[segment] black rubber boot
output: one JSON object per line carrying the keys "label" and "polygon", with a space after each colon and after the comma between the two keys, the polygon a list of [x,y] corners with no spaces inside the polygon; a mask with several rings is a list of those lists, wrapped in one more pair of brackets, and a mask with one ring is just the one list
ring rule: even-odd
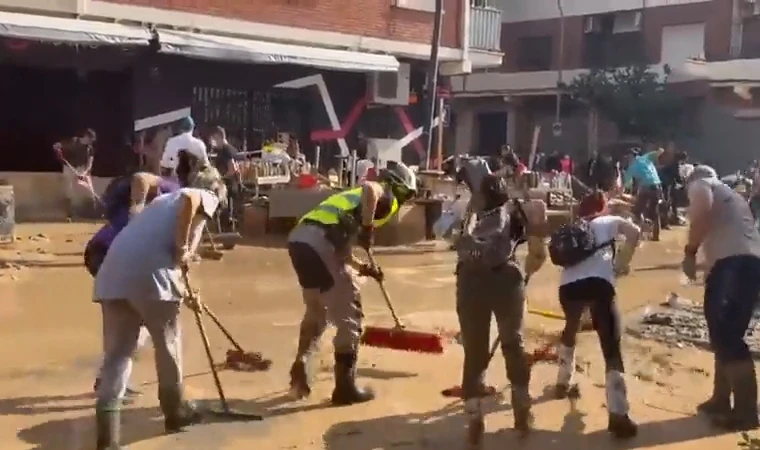
{"label": "black rubber boot", "polygon": [[334,369],[335,383],[335,388],[332,394],[332,405],[341,406],[367,402],[373,400],[375,396],[371,389],[363,389],[356,386],[356,369],[357,353],[335,353],[335,365]]}
{"label": "black rubber boot", "polygon": [[704,402],[697,405],[697,412],[709,416],[717,416],[729,414],[731,410],[731,387],[724,366],[716,359],[714,365],[714,375],[712,396]]}
{"label": "black rubber boot", "polygon": [[523,387],[513,386],[511,389],[511,399],[514,416],[514,423],[515,429],[523,435],[527,434],[531,431],[534,421],[534,417],[531,410],[532,402],[527,386]]}
{"label": "black rubber boot", "polygon": [[165,418],[165,432],[168,434],[182,432],[186,426],[202,422],[202,415],[198,412],[194,403],[183,399],[183,389],[180,387],[173,388],[159,388],[159,400],[160,406]]}
{"label": "black rubber boot", "polygon": [[116,403],[105,405],[96,405],[96,450],[123,450],[120,444],[120,410],[117,401]]}
{"label": "black rubber boot", "polygon": [[300,360],[296,360],[292,365],[290,371],[290,395],[296,399],[302,399],[310,396],[311,391],[306,363]]}
{"label": "black rubber boot", "polygon": [[608,431],[615,437],[619,439],[627,439],[635,437],[637,435],[638,425],[626,414],[621,415],[615,414],[608,414]]}
{"label": "black rubber boot", "polygon": [[466,450],[481,450],[483,445],[483,439],[485,427],[481,400],[478,398],[465,400],[464,407],[467,418]]}
{"label": "black rubber boot", "polygon": [[733,431],[747,431],[757,429],[760,425],[758,418],[758,409],[757,405],[758,395],[756,371],[752,360],[747,360],[726,364],[725,369],[734,398],[734,408],[727,414],[714,416],[713,423],[718,427]]}

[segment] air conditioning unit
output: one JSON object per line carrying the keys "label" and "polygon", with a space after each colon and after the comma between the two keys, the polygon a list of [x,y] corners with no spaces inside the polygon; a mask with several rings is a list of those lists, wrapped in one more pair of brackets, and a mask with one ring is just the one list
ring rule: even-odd
{"label": "air conditioning unit", "polygon": [[392,0],[393,7],[404,9],[419,11],[430,12],[435,12],[435,0]]}
{"label": "air conditioning unit", "polygon": [[615,14],[614,18],[613,33],[625,33],[639,31],[641,30],[643,16],[641,11],[626,11]]}
{"label": "air conditioning unit", "polygon": [[405,63],[401,63],[397,72],[376,72],[368,75],[367,83],[369,102],[374,104],[404,106],[409,104],[410,82],[410,76],[411,68],[409,64]]}
{"label": "air conditioning unit", "polygon": [[744,0],[742,6],[742,14],[744,17],[748,17],[760,15],[760,1],[756,0]]}
{"label": "air conditioning unit", "polygon": [[584,20],[584,33],[588,34],[597,33],[601,31],[601,22],[599,17],[593,16],[587,16]]}

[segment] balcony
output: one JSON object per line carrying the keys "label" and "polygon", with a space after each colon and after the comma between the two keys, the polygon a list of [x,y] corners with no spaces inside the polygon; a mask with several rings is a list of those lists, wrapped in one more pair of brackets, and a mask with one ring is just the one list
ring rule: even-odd
{"label": "balcony", "polygon": [[502,11],[497,8],[486,6],[471,6],[469,44],[471,49],[495,52],[501,52],[501,47]]}

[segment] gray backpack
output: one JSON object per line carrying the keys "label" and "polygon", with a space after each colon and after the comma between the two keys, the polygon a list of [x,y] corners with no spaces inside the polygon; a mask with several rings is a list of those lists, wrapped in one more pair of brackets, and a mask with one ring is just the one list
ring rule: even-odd
{"label": "gray backpack", "polygon": [[475,223],[470,232],[467,225],[456,246],[459,265],[466,267],[494,269],[504,265],[508,260],[513,258],[515,247],[520,243],[513,241],[510,231],[510,222],[509,203],[498,208],[478,213]]}

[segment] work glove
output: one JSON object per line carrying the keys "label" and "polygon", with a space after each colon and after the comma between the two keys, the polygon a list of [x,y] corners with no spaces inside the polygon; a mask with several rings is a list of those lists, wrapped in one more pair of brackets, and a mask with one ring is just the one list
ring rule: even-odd
{"label": "work glove", "polygon": [[684,253],[684,257],[681,265],[684,275],[690,280],[697,280],[697,275],[696,252],[690,251],[689,249],[685,249]]}
{"label": "work glove", "polygon": [[614,265],[614,272],[616,276],[624,276],[630,274],[630,263],[634,254],[638,242],[628,242],[628,239],[616,254]]}
{"label": "work glove", "polygon": [[368,226],[362,226],[360,230],[357,238],[357,242],[359,246],[368,251],[374,244],[374,227],[371,225]]}
{"label": "work glove", "polygon": [[360,276],[367,276],[373,278],[379,282],[384,281],[384,274],[380,267],[370,264],[362,264],[359,268],[358,272]]}

